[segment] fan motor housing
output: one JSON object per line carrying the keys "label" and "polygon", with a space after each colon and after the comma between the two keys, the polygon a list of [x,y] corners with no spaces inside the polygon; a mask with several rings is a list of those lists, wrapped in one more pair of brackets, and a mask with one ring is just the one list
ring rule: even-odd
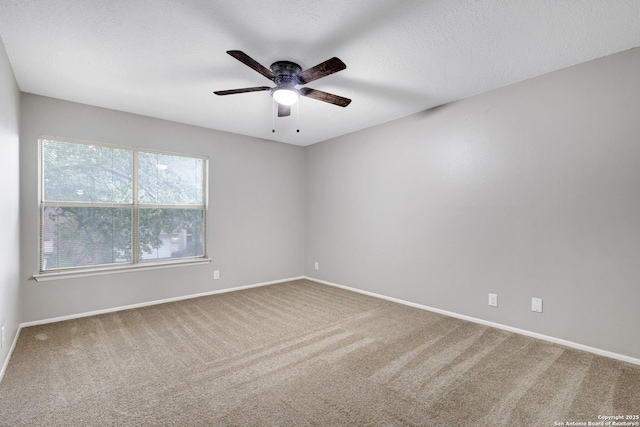
{"label": "fan motor housing", "polygon": [[285,84],[286,85],[294,85],[298,84],[297,77],[303,69],[298,64],[288,61],[278,61],[271,64],[270,69],[277,77],[274,81],[277,85]]}

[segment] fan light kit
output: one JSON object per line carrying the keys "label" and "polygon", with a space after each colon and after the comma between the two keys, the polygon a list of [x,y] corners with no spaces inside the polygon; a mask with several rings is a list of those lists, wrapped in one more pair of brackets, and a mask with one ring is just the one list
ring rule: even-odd
{"label": "fan light kit", "polygon": [[298,91],[294,88],[275,88],[272,92],[273,99],[279,104],[286,106],[292,106],[298,101],[299,95]]}
{"label": "fan light kit", "polygon": [[334,57],[304,71],[298,64],[288,61],[278,61],[273,63],[269,69],[263,66],[243,52],[238,50],[229,50],[228,54],[264,76],[275,83],[276,87],[261,86],[237,89],[218,91],[213,92],[219,96],[260,91],[270,91],[273,98],[278,105],[278,118],[291,115],[291,106],[298,102],[299,96],[303,96],[335,105],[345,107],[350,104],[351,100],[340,96],[306,87],[297,89],[296,85],[304,85],[310,82],[337,72],[346,69],[346,65],[338,58]]}

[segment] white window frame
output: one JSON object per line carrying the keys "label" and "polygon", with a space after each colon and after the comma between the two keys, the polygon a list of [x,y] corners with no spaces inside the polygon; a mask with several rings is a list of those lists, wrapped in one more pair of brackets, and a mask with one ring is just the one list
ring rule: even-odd
{"label": "white window frame", "polygon": [[[209,162],[207,156],[189,154],[89,141],[44,135],[38,135],[38,186],[39,208],[38,240],[38,273],[34,274],[32,278],[39,282],[59,279],[146,270],[184,266],[207,264],[212,261],[208,256],[207,233],[208,191]],[[185,208],[185,205],[140,204],[138,200],[138,156],[140,152],[193,158],[203,160],[203,252],[203,256],[181,258],[173,260],[143,261],[139,260],[138,229],[138,215],[139,209],[151,208],[165,208],[176,209]],[[44,208],[53,206],[94,207],[124,207],[132,209],[132,261],[128,263],[121,263],[100,265],[84,267],[69,267],[43,270],[44,248]],[[43,182],[44,176],[43,143],[46,139],[68,143],[90,145],[131,151],[133,155],[132,170],[132,182],[133,200],[131,204],[104,203],[54,202],[45,202],[44,197],[44,187]]]}

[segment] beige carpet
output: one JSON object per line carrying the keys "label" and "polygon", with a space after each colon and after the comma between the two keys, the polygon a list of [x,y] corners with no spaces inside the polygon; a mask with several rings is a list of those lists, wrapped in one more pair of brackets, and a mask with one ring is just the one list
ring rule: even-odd
{"label": "beige carpet", "polygon": [[23,329],[0,389],[0,425],[73,426],[77,425],[274,426],[551,426],[572,421],[597,422],[599,415],[630,415],[640,413],[640,367],[499,330],[307,281],[298,281]]}

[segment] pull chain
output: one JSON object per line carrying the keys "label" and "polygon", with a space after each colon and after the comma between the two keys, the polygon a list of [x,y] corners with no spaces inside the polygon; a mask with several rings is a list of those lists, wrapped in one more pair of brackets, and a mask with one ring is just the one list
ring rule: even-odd
{"label": "pull chain", "polygon": [[[275,126],[276,108],[276,104],[277,104],[275,100],[272,100],[272,133],[275,133]],[[300,109],[300,105],[299,107],[300,102],[296,102],[296,132],[298,133],[300,132],[299,125]]]}
{"label": "pull chain", "polygon": [[272,99],[272,132],[275,133],[275,106],[276,102],[275,99]]}

